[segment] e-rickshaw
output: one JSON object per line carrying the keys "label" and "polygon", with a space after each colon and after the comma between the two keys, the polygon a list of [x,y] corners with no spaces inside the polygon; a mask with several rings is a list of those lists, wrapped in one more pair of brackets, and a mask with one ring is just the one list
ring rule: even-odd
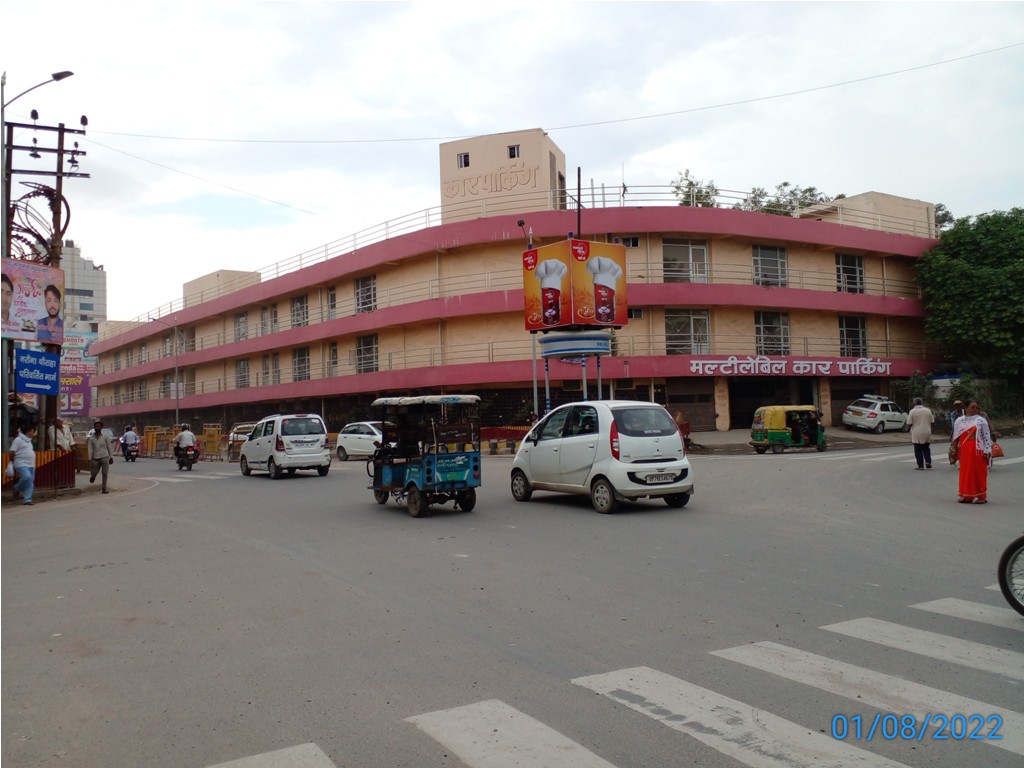
{"label": "e-rickshaw", "polygon": [[411,517],[418,517],[425,513],[431,504],[454,501],[456,507],[468,512],[476,506],[476,489],[481,483],[481,459],[478,415],[479,395],[452,395],[386,397],[375,400],[371,407],[379,408],[382,433],[379,447],[366,465],[375,501],[383,505],[391,496],[400,504],[405,504]]}
{"label": "e-rickshaw", "polygon": [[777,405],[758,408],[755,412],[751,430],[751,439],[750,444],[758,454],[763,454],[770,449],[773,453],[780,454],[788,448],[804,448],[813,446],[818,452],[827,450],[825,430],[820,421],[822,414],[815,405]]}

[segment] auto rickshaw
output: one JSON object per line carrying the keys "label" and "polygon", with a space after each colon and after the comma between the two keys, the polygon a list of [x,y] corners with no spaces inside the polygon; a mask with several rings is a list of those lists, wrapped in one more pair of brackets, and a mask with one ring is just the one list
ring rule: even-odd
{"label": "auto rickshaw", "polygon": [[782,453],[788,448],[804,448],[813,446],[818,452],[827,450],[825,430],[820,421],[822,414],[815,405],[779,405],[761,407],[756,410],[751,428],[751,439],[750,444],[758,454],[764,454],[769,448],[776,454]]}
{"label": "auto rickshaw", "polygon": [[374,499],[383,506],[391,496],[400,504],[405,504],[411,517],[418,517],[425,513],[431,504],[454,501],[456,507],[468,512],[476,506],[476,489],[481,483],[481,459],[478,415],[479,395],[451,395],[377,398],[371,405],[379,410],[382,434],[376,451],[367,463]]}

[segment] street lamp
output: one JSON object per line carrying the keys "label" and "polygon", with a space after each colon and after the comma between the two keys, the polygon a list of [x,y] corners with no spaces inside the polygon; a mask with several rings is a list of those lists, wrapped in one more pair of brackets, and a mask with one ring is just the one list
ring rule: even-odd
{"label": "street lamp", "polygon": [[178,362],[179,344],[178,325],[175,317],[173,325],[169,324],[162,320],[149,316],[148,320],[159,323],[173,330],[174,358],[174,382],[175,404],[175,426],[180,424],[179,412],[180,408],[180,391]]}
{"label": "street lamp", "polygon": [[[0,257],[7,259],[10,255],[10,246],[8,234],[8,226],[11,213],[9,209],[8,191],[9,187],[8,168],[7,126],[5,115],[5,108],[24,95],[46,84],[64,79],[73,75],[71,71],[61,71],[52,74],[50,78],[23,91],[9,100],[5,97],[6,72],[0,73],[0,212],[3,218],[0,228]],[[10,428],[7,406],[9,398],[11,361],[13,356],[13,340],[3,339],[1,356],[2,364],[2,445],[5,451],[9,444]]]}

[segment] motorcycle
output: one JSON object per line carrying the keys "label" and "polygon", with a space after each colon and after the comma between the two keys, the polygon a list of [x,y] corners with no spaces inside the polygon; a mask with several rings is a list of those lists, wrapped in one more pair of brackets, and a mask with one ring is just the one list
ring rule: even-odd
{"label": "motorcycle", "polygon": [[1005,598],[1014,610],[1024,616],[1024,535],[1011,542],[1003,553],[999,561],[998,570],[998,579],[1000,588]]}
{"label": "motorcycle", "polygon": [[191,472],[194,463],[198,460],[198,452],[195,446],[187,446],[178,449],[177,464],[179,471],[183,469]]}
{"label": "motorcycle", "polygon": [[122,441],[122,453],[126,462],[135,462],[139,453],[139,448],[138,443],[126,443]]}

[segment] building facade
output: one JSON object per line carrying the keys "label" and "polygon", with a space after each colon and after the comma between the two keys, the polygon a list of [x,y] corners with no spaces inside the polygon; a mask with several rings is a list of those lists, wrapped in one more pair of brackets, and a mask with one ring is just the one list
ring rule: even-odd
{"label": "building facade", "polygon": [[[699,431],[748,427],[755,407],[777,403],[817,404],[826,424],[838,422],[843,405],[866,393],[888,394],[889,380],[931,370],[933,357],[923,338],[923,310],[915,277],[916,260],[936,244],[933,205],[872,192],[783,216],[732,209],[681,206],[668,188],[589,190],[586,197],[565,192],[564,161],[542,131],[458,141],[441,147],[442,215],[439,221],[360,245],[355,237],[317,250],[318,259],[294,258],[272,274],[220,272],[189,284],[181,302],[155,319],[108,325],[92,348],[99,359],[93,415],[112,423],[166,426],[180,421],[228,425],[276,412],[320,412],[332,430],[368,416],[367,405],[380,394],[470,392],[482,395],[487,425],[522,424],[547,406],[582,398],[584,370],[589,397],[597,396],[597,365],[557,359],[539,361],[537,338],[524,330],[522,257],[530,233],[535,247],[574,237],[625,245],[629,307],[627,324],[614,330],[612,354],[600,360],[602,395],[658,401],[679,412]],[[463,199],[451,210],[452,188],[468,189],[463,172],[475,167],[492,181],[471,183],[477,199]],[[542,179],[537,187],[510,190],[510,159],[520,180]]]}

